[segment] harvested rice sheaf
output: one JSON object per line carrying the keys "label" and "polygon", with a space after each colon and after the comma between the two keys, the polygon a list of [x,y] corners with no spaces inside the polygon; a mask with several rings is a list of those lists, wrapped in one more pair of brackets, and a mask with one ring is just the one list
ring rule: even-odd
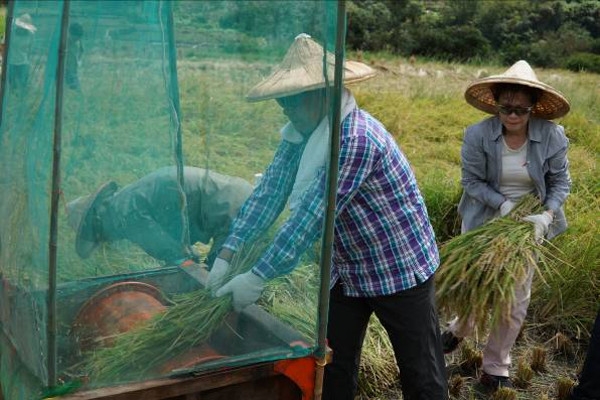
{"label": "harvested rice sheaf", "polygon": [[100,382],[119,382],[123,380],[136,379],[155,373],[154,369],[170,359],[206,341],[229,313],[232,307],[230,297],[213,298],[206,288],[173,298],[173,305],[167,307],[166,311],[155,316],[146,323],[142,323],[131,330],[117,336],[113,346],[95,349],[89,356],[89,376]]}
{"label": "harvested rice sheaf", "polygon": [[[232,311],[232,296],[213,297],[209,289],[200,289],[191,292],[178,295],[170,299],[172,303],[165,311],[123,333],[118,335],[111,346],[94,349],[88,354],[86,368],[89,376],[97,382],[119,382],[146,377],[157,373],[157,369],[167,361],[206,341],[224,321],[226,316]],[[260,253],[256,246],[241,252],[231,261],[231,277],[250,269]]]}
{"label": "harvested rice sheaf", "polygon": [[529,195],[524,197],[507,217],[496,218],[481,226],[453,238],[440,246],[441,266],[436,274],[437,300],[441,310],[451,315],[457,315],[464,321],[469,321],[482,330],[489,323],[493,325],[508,318],[515,298],[515,287],[526,278],[530,268],[534,269],[542,279],[544,274],[539,267],[551,268],[551,264],[544,261],[552,255],[544,247],[544,243],[537,243],[534,237],[534,228],[531,223],[522,221],[523,216],[543,212],[542,206],[535,197]]}

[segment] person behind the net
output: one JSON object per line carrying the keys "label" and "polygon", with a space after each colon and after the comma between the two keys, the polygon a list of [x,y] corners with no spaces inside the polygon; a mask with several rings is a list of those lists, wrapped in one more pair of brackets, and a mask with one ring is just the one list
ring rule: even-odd
{"label": "person behind the net", "polygon": [[[434,274],[439,264],[438,250],[423,198],[418,188],[411,166],[393,138],[380,121],[358,106],[350,90],[344,87],[341,100],[341,133],[334,236],[327,340],[333,352],[332,362],[325,367],[323,399],[353,399],[357,391],[358,371],[362,345],[370,316],[375,313],[388,333],[396,356],[404,399],[447,399],[447,381],[434,296]],[[247,94],[250,101],[275,100],[290,121],[281,130],[281,141],[260,182],[232,224],[232,230],[209,275],[208,283],[217,296],[232,294],[234,306],[238,311],[255,302],[260,296],[266,282],[278,276],[292,272],[301,256],[321,235],[325,212],[326,175],[330,133],[327,101],[328,91],[323,75],[324,48],[307,34],[300,34],[295,39],[279,67]],[[232,255],[271,226],[289,201],[291,214],[278,229],[272,243],[250,270],[224,282]],[[371,77],[376,72],[363,63],[345,61],[344,78],[347,84]],[[331,73],[334,67],[334,56],[327,51],[327,65]]]}
{"label": "person behind the net", "polygon": [[[99,186],[92,194],[80,197],[67,203],[68,222],[76,231],[75,248],[80,257],[87,259],[100,244],[126,240],[136,244],[149,255],[169,265],[182,265],[200,260],[193,245],[198,242],[211,246],[205,261],[206,265],[210,268],[221,245],[227,237],[229,225],[254,187],[242,178],[221,174],[211,170],[189,166],[183,167],[183,188],[180,184],[175,165],[158,169],[119,189],[115,181],[109,181]],[[184,237],[184,223],[187,219],[189,240]]]}

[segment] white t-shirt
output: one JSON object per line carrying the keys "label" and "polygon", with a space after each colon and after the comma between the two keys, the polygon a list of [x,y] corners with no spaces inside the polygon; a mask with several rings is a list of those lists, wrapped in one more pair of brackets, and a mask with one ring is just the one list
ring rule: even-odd
{"label": "white t-shirt", "polygon": [[533,192],[535,188],[534,184],[527,170],[527,155],[528,139],[519,149],[511,149],[506,143],[502,136],[503,145],[502,156],[502,169],[500,179],[500,192],[507,198],[513,201],[518,201],[524,195]]}

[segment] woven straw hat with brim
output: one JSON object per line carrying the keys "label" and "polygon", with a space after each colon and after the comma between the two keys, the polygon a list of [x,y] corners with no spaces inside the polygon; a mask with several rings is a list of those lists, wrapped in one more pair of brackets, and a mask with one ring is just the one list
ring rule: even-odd
{"label": "woven straw hat with brim", "polygon": [[27,30],[33,33],[34,33],[38,30],[37,29],[33,23],[32,20],[31,16],[29,14],[25,13],[15,19],[15,25],[19,27]]}
{"label": "woven straw hat with brim", "polygon": [[[247,101],[254,102],[289,96],[325,87],[325,79],[323,71],[323,60],[325,55],[329,85],[333,85],[334,77],[335,55],[328,51],[325,53],[324,48],[305,33],[298,35],[288,50],[283,60],[269,76],[250,90],[247,96]],[[348,84],[363,81],[376,75],[377,71],[363,63],[355,61],[344,61],[344,83]]]}
{"label": "woven straw hat with brim", "polygon": [[108,181],[98,187],[94,193],[87,196],[80,197],[72,201],[67,204],[67,211],[68,223],[76,232],[76,241],[75,245],[77,254],[82,258],[87,258],[100,243],[99,233],[94,230],[94,222],[95,212],[98,206],[102,204],[106,199],[116,192],[118,187],[115,181]]}
{"label": "woven straw hat with brim", "polygon": [[570,109],[570,104],[564,95],[549,85],[539,81],[535,73],[529,64],[525,60],[520,60],[513,65],[501,75],[494,75],[480,79],[470,84],[465,91],[465,98],[467,102],[476,108],[487,113],[493,114],[497,114],[496,103],[491,88],[496,84],[500,83],[517,84],[532,87],[540,90],[541,94],[531,112],[532,116],[549,120],[562,117],[568,113]]}

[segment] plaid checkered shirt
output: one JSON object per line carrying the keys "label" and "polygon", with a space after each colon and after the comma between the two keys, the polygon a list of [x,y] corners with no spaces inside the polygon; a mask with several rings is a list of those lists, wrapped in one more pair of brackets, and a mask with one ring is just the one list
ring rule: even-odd
{"label": "plaid checkered shirt", "polygon": [[[342,122],[332,266],[331,287],[340,278],[343,282],[346,295],[360,297],[387,295],[413,287],[431,277],[439,265],[439,254],[425,204],[408,161],[392,137],[378,120],[363,110],[355,108]],[[246,202],[232,225],[231,234],[223,247],[236,251],[245,243],[255,239],[272,225],[284,209],[293,186],[305,143],[295,144],[283,140],[280,144],[260,183]],[[302,254],[321,236],[325,213],[326,171],[321,167],[315,180],[304,192],[298,205],[278,229],[273,241],[252,269],[254,273],[267,280],[292,271]]]}

